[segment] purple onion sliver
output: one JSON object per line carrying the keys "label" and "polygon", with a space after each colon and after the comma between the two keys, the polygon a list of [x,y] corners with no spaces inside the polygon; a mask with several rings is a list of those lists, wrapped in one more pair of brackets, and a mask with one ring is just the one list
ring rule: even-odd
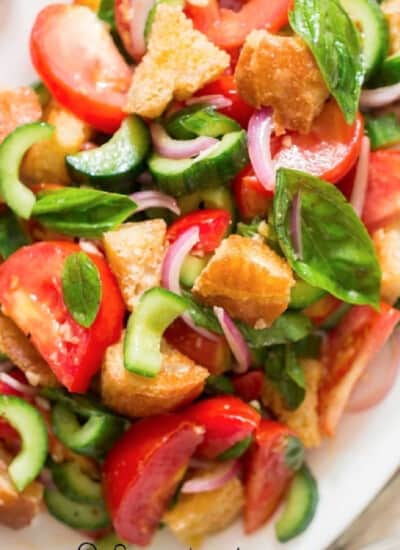
{"label": "purple onion sliver", "polygon": [[188,106],[198,104],[207,104],[212,106],[218,109],[223,109],[232,106],[232,100],[226,97],[221,94],[212,94],[208,95],[193,97],[187,100],[186,100],[185,104]]}
{"label": "purple onion sliver", "polygon": [[350,201],[355,211],[359,217],[361,217],[364,207],[368,183],[369,158],[370,154],[370,139],[365,135],[362,139],[361,148],[356,170],[352,192]]}
{"label": "purple onion sliver", "polygon": [[202,476],[201,478],[192,478],[184,483],[181,490],[182,493],[197,493],[213,491],[223,486],[228,482],[239,474],[240,470],[240,463],[237,459],[217,466],[210,474],[209,477]]}
{"label": "purple onion sliver", "polygon": [[131,0],[131,26],[130,30],[131,34],[132,54],[136,61],[140,60],[146,51],[146,45],[144,33],[146,23],[149,13],[155,2],[155,0]]}
{"label": "purple onion sliver", "polygon": [[303,245],[302,241],[301,218],[301,196],[299,191],[294,197],[292,202],[292,206],[290,224],[292,242],[293,246],[297,259],[302,260],[303,258]]}
{"label": "purple onion sliver", "polygon": [[179,216],[181,212],[176,200],[168,195],[158,191],[152,190],[145,191],[139,191],[134,193],[130,195],[131,200],[136,203],[137,207],[135,213],[142,211],[149,208],[163,208],[167,209],[171,211],[175,214]]}
{"label": "purple onion sliver", "polygon": [[255,112],[250,119],[248,129],[248,144],[249,154],[252,166],[257,178],[266,190],[271,191],[275,188],[275,170],[271,153],[271,136],[273,128],[272,113],[272,109],[263,109]]}
{"label": "purple onion sliver", "polygon": [[400,98],[400,83],[396,83],[396,84],[389,86],[379,88],[363,90],[361,94],[360,101],[360,107],[363,109],[369,109],[383,107],[391,103],[392,103]]}
{"label": "purple onion sliver", "polygon": [[182,233],[174,243],[170,245],[165,256],[162,267],[162,273],[161,278],[163,286],[167,289],[179,295],[181,294],[180,279],[180,274],[183,263],[187,255],[199,240],[199,228],[195,225]]}
{"label": "purple onion sliver", "polygon": [[37,389],[30,386],[19,381],[12,376],[4,372],[0,373],[0,381],[12,388],[16,391],[22,394],[32,396],[37,394]]}
{"label": "purple onion sliver", "polygon": [[232,320],[223,308],[215,306],[214,308],[214,312],[219,322],[224,333],[224,335],[233,354],[238,363],[238,366],[236,372],[244,373],[249,369],[251,362],[251,354],[248,346],[241,333]]}
{"label": "purple onion sliver", "polygon": [[190,328],[201,336],[212,341],[217,342],[218,342],[219,338],[220,337],[216,334],[206,329],[195,324],[195,323],[188,312],[185,312],[181,317],[182,319]]}
{"label": "purple onion sliver", "polygon": [[162,156],[171,159],[179,160],[180,159],[186,159],[194,157],[219,143],[217,139],[211,137],[203,136],[188,140],[176,140],[170,137],[161,125],[153,122],[150,126],[150,130],[155,151]]}

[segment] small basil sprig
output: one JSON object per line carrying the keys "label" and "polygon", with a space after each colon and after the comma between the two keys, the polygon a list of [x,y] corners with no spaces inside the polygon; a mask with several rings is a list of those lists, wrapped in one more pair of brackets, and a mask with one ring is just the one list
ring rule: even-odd
{"label": "small basil sprig", "polygon": [[339,0],[295,0],[295,6],[289,17],[291,27],[308,45],[314,56],[329,90],[336,99],[344,114],[346,120],[349,124],[355,121],[361,89],[365,74],[360,36],[354,24],[342,6]]}
{"label": "small basil sprig", "polygon": [[0,217],[0,254],[3,259],[5,259],[21,247],[31,243],[27,233],[23,229],[18,219],[12,211],[8,211]]}
{"label": "small basil sprig", "polygon": [[[342,194],[334,185],[304,173],[287,169],[279,169],[277,175],[274,202],[274,222],[281,249],[295,272],[309,284],[325,290],[344,301],[353,304],[368,304],[374,306],[379,304],[381,274],[373,244],[364,226]],[[293,198],[301,192],[300,228],[302,244],[302,253],[300,258],[294,245],[291,224],[291,214]]]}
{"label": "small basil sprig", "polygon": [[114,30],[116,29],[116,25],[114,12],[114,8],[115,0],[101,0],[97,15],[99,18],[109,24],[111,29]]}
{"label": "small basil sprig", "polygon": [[133,214],[137,206],[128,196],[87,188],[73,188],[67,187],[60,190],[42,193],[39,197],[33,209],[33,216],[44,226],[67,235],[92,238],[101,237],[103,233],[112,229],[122,223]]}
{"label": "small basil sprig", "polygon": [[91,259],[83,252],[78,252],[67,257],[64,264],[62,274],[62,282],[63,298],[68,310],[75,321],[80,325],[86,328],[90,327],[96,319],[100,307],[101,297],[101,282],[99,273],[97,267]]}
{"label": "small basil sprig", "polygon": [[290,344],[278,346],[271,349],[268,353],[264,368],[267,376],[274,385],[281,395],[284,403],[288,409],[293,410],[299,407],[305,398],[306,387],[303,370],[296,356],[294,349]]}

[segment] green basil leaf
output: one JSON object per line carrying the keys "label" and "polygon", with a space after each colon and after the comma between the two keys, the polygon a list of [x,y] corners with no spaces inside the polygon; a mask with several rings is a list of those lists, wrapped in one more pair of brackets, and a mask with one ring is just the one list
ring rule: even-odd
{"label": "green basil leaf", "polygon": [[259,230],[259,226],[261,222],[261,218],[255,217],[257,218],[252,219],[250,223],[247,224],[243,222],[239,222],[236,227],[236,233],[241,236],[246,237],[252,238],[257,236],[258,238],[260,235]]}
{"label": "green basil leaf", "polygon": [[294,349],[297,357],[306,358],[311,358],[318,359],[321,354],[321,349],[323,341],[323,333],[319,332],[317,333],[315,332],[310,334],[303,339],[293,344]]}
{"label": "green basil leaf", "polygon": [[193,322],[198,326],[206,329],[212,332],[222,335],[223,332],[219,323],[211,308],[207,306],[204,306],[195,301],[191,293],[183,290],[182,295],[187,299],[190,304],[188,310],[188,312]]}
{"label": "green basil leaf", "polygon": [[284,403],[287,408],[291,410],[298,408],[303,401],[305,397],[306,388],[303,369],[297,359],[295,352],[290,344],[273,347],[268,354],[265,365],[265,372],[270,381],[272,382],[281,395]]}
{"label": "green basil leaf", "polygon": [[26,233],[23,229],[18,219],[12,211],[8,211],[0,217],[0,254],[4,260],[21,247],[31,243],[31,241]]}
{"label": "green basil leaf", "polygon": [[235,389],[233,384],[231,380],[227,376],[221,375],[209,375],[206,381],[205,392],[209,395],[231,394],[235,394]]}
{"label": "green basil leaf", "polygon": [[359,34],[354,24],[342,6],[339,0],[295,0],[295,6],[289,17],[291,27],[308,45],[314,56],[328,88],[337,101],[343,112],[346,120],[349,124],[354,121],[357,113],[360,94],[365,73],[361,41]]}
{"label": "green basil leaf", "polygon": [[101,0],[99,8],[97,14],[99,18],[109,24],[112,30],[116,30],[116,26],[114,12],[114,6],[115,0]]}
{"label": "green basil leaf", "polygon": [[367,133],[370,139],[371,145],[371,149],[373,150],[390,147],[400,142],[400,123],[394,113],[388,113],[377,117],[367,116],[365,118],[366,122],[365,127]]}
{"label": "green basil leaf", "polygon": [[251,445],[253,441],[253,436],[249,435],[229,448],[218,456],[217,459],[221,461],[226,461],[230,460],[237,459],[244,455]]}
{"label": "green basil leaf", "polygon": [[90,327],[96,319],[99,310],[101,299],[101,282],[99,273],[97,267],[91,259],[83,252],[78,252],[67,257],[64,264],[62,274],[62,285],[64,301],[71,315],[77,323],[86,328]]}
{"label": "green basil leaf", "polygon": [[[366,229],[350,205],[334,185],[304,173],[287,169],[279,169],[277,175],[274,202],[274,221],[281,248],[294,271],[309,284],[325,290],[341,300],[353,304],[367,304],[377,307],[379,303],[381,275],[374,247]],[[302,258],[298,257],[292,241],[290,220],[293,200],[299,193],[301,198],[301,212]]]}
{"label": "green basil leaf", "polygon": [[89,188],[73,188],[67,187],[60,190],[43,193],[38,197],[33,210],[33,216],[44,226],[67,235],[92,238],[101,237],[104,232],[111,230],[122,223],[131,216],[136,208],[135,203],[127,196],[119,194],[106,192]]}

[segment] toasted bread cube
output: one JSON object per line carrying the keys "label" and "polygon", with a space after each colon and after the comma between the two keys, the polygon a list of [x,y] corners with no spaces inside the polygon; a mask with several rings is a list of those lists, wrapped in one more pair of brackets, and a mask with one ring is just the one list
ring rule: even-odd
{"label": "toasted bread cube", "polygon": [[379,262],[382,274],[381,285],[381,294],[384,301],[393,304],[400,296],[400,224],[394,225],[382,228],[374,232],[372,236]]}
{"label": "toasted bread cube", "polygon": [[45,111],[44,120],[53,125],[55,129],[51,138],[37,143],[32,146],[26,154],[22,163],[21,174],[24,181],[31,184],[36,184],[46,182],[56,183],[67,185],[71,182],[65,163],[65,159],[66,155],[78,152],[86,141],[89,141],[92,135],[92,131],[89,126],[70,112],[51,100]]}
{"label": "toasted bread cube", "polygon": [[96,13],[98,12],[100,6],[101,0],[74,0],[74,4],[85,6],[89,8]]}
{"label": "toasted bread cube", "polygon": [[147,290],[160,284],[162,264],[166,249],[166,224],[162,218],[140,222],[123,224],[115,230],[105,233],[103,237],[104,246],[108,262],[117,279],[128,310],[133,311],[142,294]]}
{"label": "toasted bread cube", "polygon": [[386,0],[381,4],[381,8],[386,18],[388,24],[390,36],[390,43],[389,54],[394,54],[400,52],[400,0]]}
{"label": "toasted bread cube", "polygon": [[0,351],[8,357],[17,367],[23,371],[30,384],[34,386],[41,386],[54,387],[59,385],[58,381],[50,368],[27,337],[17,326],[12,320],[0,313]]}
{"label": "toasted bread cube", "polygon": [[249,34],[242,49],[235,72],[235,79],[239,93],[247,103],[257,108],[264,106],[273,107],[275,132],[280,135],[286,130],[293,130],[305,133],[310,131],[313,121],[321,113],[325,100],[329,97],[329,93],[313,55],[303,40],[296,36],[281,36],[271,34],[265,30],[255,30]]}
{"label": "toasted bread cube", "polygon": [[150,378],[134,374],[124,368],[123,359],[123,347],[122,341],[110,347],[106,352],[101,373],[101,393],[103,402],[114,411],[132,418],[149,416],[172,411],[185,404],[189,403],[202,393],[205,381],[209,374],[206,369],[197,365],[187,357],[165,343],[162,347],[162,366],[160,371],[154,378]]}
{"label": "toasted bread cube", "polygon": [[[239,479],[234,478],[220,488],[212,491],[194,494],[181,494],[176,505],[164,515],[163,522],[169,527],[176,537],[186,545],[195,547],[201,543],[203,538],[208,535],[222,530],[229,526],[238,516],[243,506],[244,499],[243,494],[243,488]],[[210,475],[207,470],[204,475]]]}
{"label": "toasted bread cube", "polygon": [[268,326],[287,309],[290,298],[290,290],[294,283],[292,271],[286,261],[279,256],[265,244],[257,240],[237,235],[231,235],[220,244],[212,258],[196,280],[193,291],[200,301],[208,305],[217,305],[225,308],[229,315],[260,328]]}
{"label": "toasted bread cube", "polygon": [[26,86],[15,89],[6,89],[0,91],[0,144],[4,138],[16,129],[20,125],[37,121],[42,117],[42,109],[37,95],[32,88]]}
{"label": "toasted bread cube", "polygon": [[194,29],[192,21],[177,7],[164,3],[159,3],[149,38],[147,53],[135,70],[126,106],[126,111],[150,118],[155,118],[161,115],[172,99],[184,100],[190,97],[196,91],[215,78],[225,69],[229,66],[230,60],[229,55],[215,46],[200,32]]}
{"label": "toasted bread cube", "polygon": [[263,404],[271,409],[277,417],[279,421],[285,424],[295,432],[302,441],[305,447],[318,447],[321,443],[321,436],[319,424],[318,405],[318,393],[323,371],[322,362],[311,359],[305,359],[301,361],[304,372],[306,384],[306,393],[305,398],[301,405],[295,410],[290,410],[286,408],[280,395],[273,383],[265,379],[262,396]]}

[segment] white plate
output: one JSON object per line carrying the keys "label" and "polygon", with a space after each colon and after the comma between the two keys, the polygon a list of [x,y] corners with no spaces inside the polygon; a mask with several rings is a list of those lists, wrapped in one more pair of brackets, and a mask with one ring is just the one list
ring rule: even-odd
{"label": "white plate", "polygon": [[[397,440],[400,430],[400,378],[388,398],[379,406],[370,412],[346,417],[342,423],[337,437],[309,455],[309,462],[319,482],[320,502],[315,520],[304,535],[283,546],[275,541],[272,524],[249,538],[244,536],[239,522],[228,530],[207,540],[203,547],[204,550],[266,550],[324,550],[362,510],[391,476],[400,464],[400,447]],[[0,87],[32,82],[35,76],[29,61],[28,46],[29,30],[35,13],[44,5],[51,3],[47,0],[0,0]],[[0,528],[0,550],[41,550],[50,548],[60,550],[77,550],[84,537],[63,526],[46,515],[41,515],[30,528],[17,532]],[[161,531],[156,538],[150,550],[189,550],[176,542],[167,532]]]}

